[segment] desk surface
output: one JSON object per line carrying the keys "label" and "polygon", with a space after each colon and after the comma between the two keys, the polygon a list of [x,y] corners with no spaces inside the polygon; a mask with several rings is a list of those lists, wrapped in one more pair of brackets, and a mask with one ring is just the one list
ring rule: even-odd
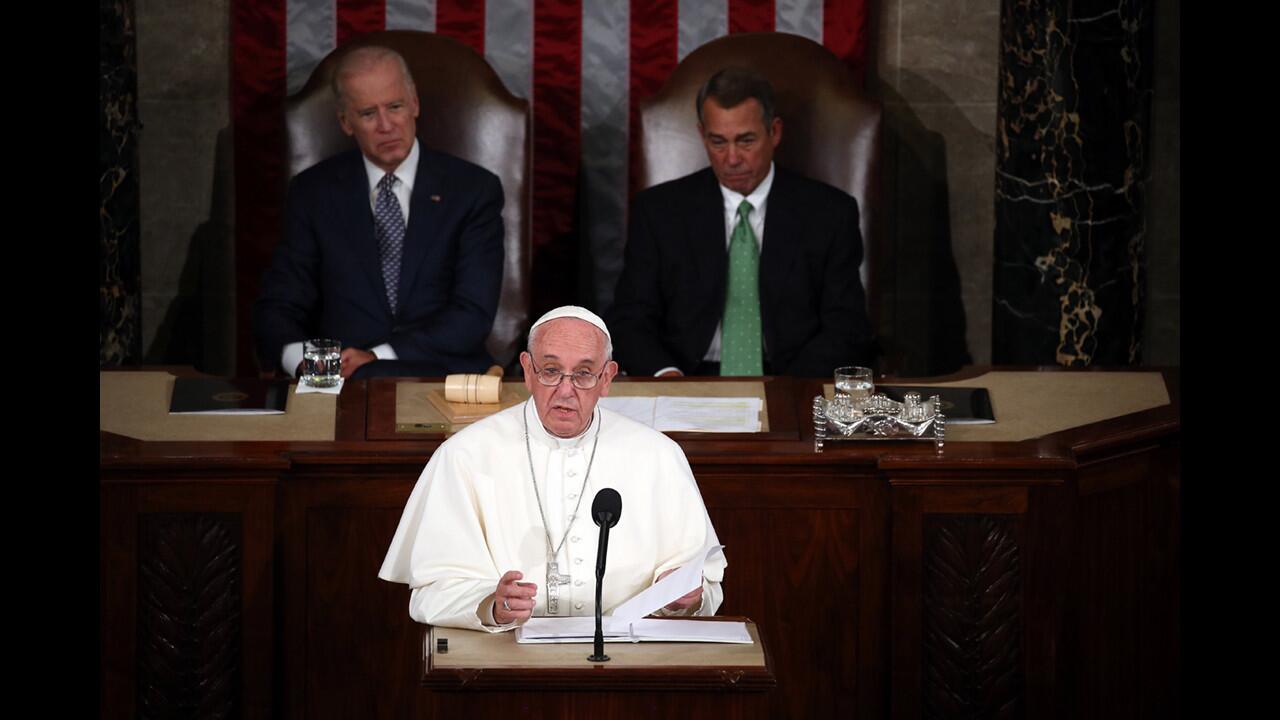
{"label": "desk surface", "polygon": [[283,415],[170,415],[168,411],[175,378],[169,371],[143,371],[130,372],[100,372],[100,430],[144,441],[334,441],[338,400],[338,396],[316,393],[297,395],[291,388],[287,398],[286,410]]}
{"label": "desk surface", "polygon": [[[609,662],[591,663],[585,659],[592,652],[592,643],[521,644],[516,641],[514,632],[492,633],[445,627],[430,627],[427,646],[430,670],[453,670],[474,668],[581,669],[594,665],[607,668],[626,667],[664,668],[681,667],[747,667],[765,670],[767,663],[755,623],[747,621],[746,626],[753,640],[752,644],[677,642],[606,642],[605,653],[611,658]],[[442,638],[448,639],[448,652],[436,653],[436,641]],[[723,621],[731,618],[714,618],[707,621]]]}
{"label": "desk surface", "polygon": [[[100,375],[100,429],[111,436],[164,444],[144,452],[191,452],[192,446],[164,448],[170,443],[283,443],[270,450],[357,449],[361,443],[395,442],[406,450],[433,448],[447,436],[444,432],[404,432],[397,427],[405,386],[426,387],[423,379],[381,379],[348,383],[341,396],[290,394],[286,416],[168,416],[166,399],[174,378],[167,372],[105,372]],[[950,425],[945,456],[958,459],[1008,454],[1011,448],[995,449],[992,444],[1023,443],[1059,434],[1070,445],[1091,445],[1117,433],[1127,437],[1153,428],[1162,432],[1178,425],[1177,371],[1140,371],[992,370],[974,368],[943,378],[881,380],[886,383],[978,386],[990,388],[998,422],[988,425]],[[812,452],[812,397],[831,390],[828,382],[792,378],[762,378],[768,416],[765,431],[758,433],[669,433],[691,455],[742,451],[792,455]],[[721,383],[730,388],[743,382],[702,378],[683,380],[632,378],[616,382],[617,394],[681,394],[684,386],[705,395],[706,386]],[[844,442],[828,444],[828,452],[904,456],[925,454],[927,443]],[[139,445],[104,436],[104,456],[137,452]],[[215,456],[221,453],[214,444],[204,449]],[[1024,449],[1042,455],[1044,447]]]}

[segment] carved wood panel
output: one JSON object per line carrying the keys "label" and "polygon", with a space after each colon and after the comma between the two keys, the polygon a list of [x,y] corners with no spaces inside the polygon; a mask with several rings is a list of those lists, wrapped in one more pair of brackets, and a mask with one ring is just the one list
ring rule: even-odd
{"label": "carved wood panel", "polygon": [[1015,517],[1000,515],[928,515],[924,522],[923,626],[924,630],[922,715],[927,718],[1015,718],[1024,716],[1021,635],[1022,613],[1020,551],[1015,532]]}
{"label": "carved wood panel", "polygon": [[242,523],[238,513],[150,513],[139,515],[138,558],[137,713],[141,718],[224,718],[241,716],[241,651]]}

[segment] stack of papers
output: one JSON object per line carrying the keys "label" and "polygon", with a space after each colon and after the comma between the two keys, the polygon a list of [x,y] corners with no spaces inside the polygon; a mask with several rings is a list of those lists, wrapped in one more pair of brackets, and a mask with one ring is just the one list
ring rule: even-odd
{"label": "stack of papers", "polygon": [[659,396],[655,397],[606,397],[599,400],[601,406],[661,431],[720,432],[757,432],[761,431],[760,413],[764,403],[760,397],[743,397],[727,398]]}

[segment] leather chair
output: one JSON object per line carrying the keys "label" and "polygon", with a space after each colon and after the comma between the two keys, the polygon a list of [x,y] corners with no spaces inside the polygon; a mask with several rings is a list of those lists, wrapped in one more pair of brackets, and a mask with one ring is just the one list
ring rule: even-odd
{"label": "leather chair", "polygon": [[780,33],[748,33],[725,36],[704,45],[687,55],[657,93],[639,104],[638,190],[692,173],[709,165],[698,130],[695,102],[700,87],[715,71],[728,66],[748,67],[764,75],[774,87],[778,115],[783,121],[783,137],[774,159],[785,167],[843,190],[858,200],[864,252],[860,273],[867,295],[872,326],[876,327],[878,304],[873,282],[880,212],[878,189],[881,135],[881,104],[865,95],[843,61],[821,45],[800,36]]}
{"label": "leather chair", "polygon": [[355,141],[341,132],[329,84],[341,54],[360,45],[381,45],[403,55],[413,76],[422,110],[417,122],[417,139],[427,148],[452,154],[488,169],[500,178],[504,192],[505,260],[500,302],[493,329],[485,344],[497,363],[507,368],[522,349],[522,340],[530,322],[531,148],[529,103],[511,94],[485,60],[466,45],[447,37],[418,31],[384,31],[363,35],[334,50],[316,67],[303,89],[286,99],[287,164],[290,178],[325,158],[356,147]]}

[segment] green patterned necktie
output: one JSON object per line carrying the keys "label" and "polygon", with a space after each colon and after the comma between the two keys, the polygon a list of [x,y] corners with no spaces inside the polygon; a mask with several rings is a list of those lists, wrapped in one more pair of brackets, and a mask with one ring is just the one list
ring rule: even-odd
{"label": "green patterned necktie", "polygon": [[754,208],[745,198],[738,208],[738,221],[730,238],[728,280],[721,338],[721,376],[758,376],[763,374],[760,308],[758,289],[759,247],[747,217]]}

